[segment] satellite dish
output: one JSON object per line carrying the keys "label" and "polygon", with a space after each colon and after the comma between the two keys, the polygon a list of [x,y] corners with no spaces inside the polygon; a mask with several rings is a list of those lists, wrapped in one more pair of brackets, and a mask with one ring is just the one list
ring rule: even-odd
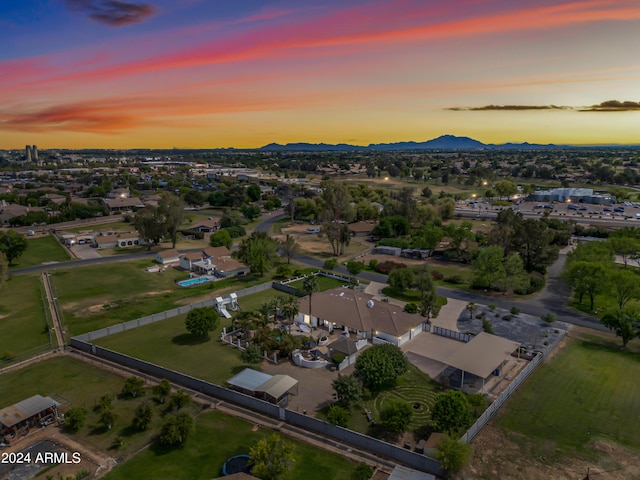
{"label": "satellite dish", "polygon": [[367,306],[368,308],[372,308],[374,305],[374,301],[370,299],[369,301],[368,299]]}
{"label": "satellite dish", "polygon": [[339,296],[342,297],[344,296],[344,292],[340,292]]}

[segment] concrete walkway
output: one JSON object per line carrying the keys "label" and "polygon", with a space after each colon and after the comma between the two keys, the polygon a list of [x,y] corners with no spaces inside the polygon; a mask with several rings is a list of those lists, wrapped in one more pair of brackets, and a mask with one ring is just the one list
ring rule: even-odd
{"label": "concrete walkway", "polygon": [[436,326],[454,331],[459,331],[457,326],[458,320],[461,314],[465,309],[468,302],[452,298],[448,298],[447,304],[442,307],[437,317],[431,319],[431,323]]}

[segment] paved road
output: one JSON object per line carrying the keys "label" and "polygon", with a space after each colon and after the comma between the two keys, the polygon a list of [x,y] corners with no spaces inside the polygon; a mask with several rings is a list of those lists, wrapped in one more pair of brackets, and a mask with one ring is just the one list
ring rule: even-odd
{"label": "paved road", "polygon": [[[556,314],[557,320],[580,326],[605,331],[609,330],[603,326],[596,319],[570,310],[567,306],[567,300],[572,294],[559,277],[566,258],[566,252],[560,254],[559,258],[549,269],[548,281],[544,289],[533,298],[518,300],[504,300],[499,297],[445,287],[438,287],[436,291],[439,295],[464,301],[482,304],[494,303],[500,308],[509,309],[514,306],[520,308],[521,312],[537,316],[542,316],[550,312]],[[357,277],[370,281],[387,283],[387,275],[366,271],[360,273]],[[322,268],[324,261],[305,255],[299,255],[294,259],[301,263],[317,268]],[[266,220],[256,227],[257,231],[269,232],[274,223],[286,217],[286,215],[282,214]],[[344,266],[340,266],[335,269],[338,273],[350,275]]]}
{"label": "paved road", "polygon": [[[519,300],[503,300],[498,296],[487,296],[479,293],[471,292],[444,287],[438,287],[436,292],[440,295],[465,301],[484,304],[495,303],[498,307],[509,309],[513,306],[520,308],[523,313],[539,316],[545,315],[550,312],[556,314],[558,320],[572,324],[604,331],[609,331],[594,318],[574,312],[567,307],[567,300],[571,293],[559,278],[559,274],[566,258],[566,253],[562,253],[555,264],[549,268],[549,278],[545,289],[534,298]],[[13,274],[33,273],[63,268],[87,266],[142,259],[148,259],[155,256],[154,252],[122,255],[80,260],[28,267],[9,271]],[[280,214],[267,218],[255,227],[255,231],[269,232],[274,224],[288,215]],[[322,268],[324,261],[305,255],[298,255],[294,260],[315,268]],[[357,277],[370,281],[387,283],[387,276],[378,273],[365,271],[360,273]],[[348,275],[347,269],[343,266],[338,266],[335,271],[342,274]],[[198,251],[198,249],[188,251]]]}

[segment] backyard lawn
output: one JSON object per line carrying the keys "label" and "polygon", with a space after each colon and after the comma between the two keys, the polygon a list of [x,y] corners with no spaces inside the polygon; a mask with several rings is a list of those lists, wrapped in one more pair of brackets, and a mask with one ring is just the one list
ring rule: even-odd
{"label": "backyard lawn", "polygon": [[72,336],[170,309],[175,307],[231,292],[268,281],[270,277],[266,276],[249,275],[187,288],[183,288],[175,285],[175,280],[188,278],[187,272],[171,268],[161,273],[148,273],[144,269],[152,263],[147,260],[129,262],[121,262],[105,265],[59,270],[52,272],[52,279],[59,299],[64,309],[64,323]]}
{"label": "backyard lawn", "polygon": [[18,358],[50,347],[50,339],[46,324],[46,319],[41,298],[41,281],[39,275],[16,275],[7,281],[0,297],[0,358],[14,355]]}
{"label": "backyard lawn", "polygon": [[27,237],[27,248],[23,254],[12,263],[11,269],[22,268],[39,265],[49,262],[63,262],[71,259],[68,253],[55,237],[47,235],[45,236],[34,238]]}
{"label": "backyard lawn", "polygon": [[[196,480],[214,478],[220,475],[223,464],[229,457],[239,454],[248,454],[250,447],[259,440],[270,435],[270,430],[261,429],[254,431],[253,425],[243,420],[225,415],[216,411],[202,413],[196,418],[194,431],[181,448],[167,449],[156,445],[142,451],[132,459],[117,467],[104,478],[110,480],[139,478]],[[281,480],[340,480],[350,478],[355,466],[345,458],[319,449],[296,440],[284,437],[295,445],[294,461],[292,471]]]}
{"label": "backyard lawn", "polygon": [[574,339],[548,363],[541,366],[511,400],[496,422],[506,430],[517,432],[525,437],[531,445],[532,456],[557,461],[563,457],[575,454],[595,460],[604,451],[594,448],[594,441],[604,441],[618,443],[640,451],[640,432],[636,421],[640,415],[640,384],[636,380],[640,375],[640,346],[637,340],[630,342],[628,351],[620,351],[620,341],[609,337],[583,334],[578,338]]}
{"label": "backyard lawn", "polygon": [[[194,340],[185,328],[185,314],[145,326],[99,339],[95,343],[104,347],[173,369],[216,384],[222,384],[246,366],[240,358],[240,351],[219,341],[221,327],[230,325],[230,320],[223,320],[218,328],[210,334],[210,339],[203,342]],[[260,367],[251,366],[255,369]]]}

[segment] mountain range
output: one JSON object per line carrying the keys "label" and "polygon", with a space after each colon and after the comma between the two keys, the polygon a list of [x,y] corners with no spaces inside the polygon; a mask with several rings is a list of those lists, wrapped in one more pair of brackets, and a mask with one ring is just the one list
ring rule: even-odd
{"label": "mountain range", "polygon": [[361,146],[346,144],[329,144],[321,143],[317,144],[307,143],[289,143],[284,145],[275,143],[271,143],[258,149],[262,151],[316,151],[320,152],[333,151],[349,151],[382,150],[390,151],[395,150],[461,150],[506,149],[536,149],[559,148],[566,148],[567,146],[560,146],[552,144],[508,143],[499,145],[491,144],[486,144],[472,138],[449,135],[443,135],[434,139],[422,142],[409,141],[405,142],[370,144],[367,146]]}

